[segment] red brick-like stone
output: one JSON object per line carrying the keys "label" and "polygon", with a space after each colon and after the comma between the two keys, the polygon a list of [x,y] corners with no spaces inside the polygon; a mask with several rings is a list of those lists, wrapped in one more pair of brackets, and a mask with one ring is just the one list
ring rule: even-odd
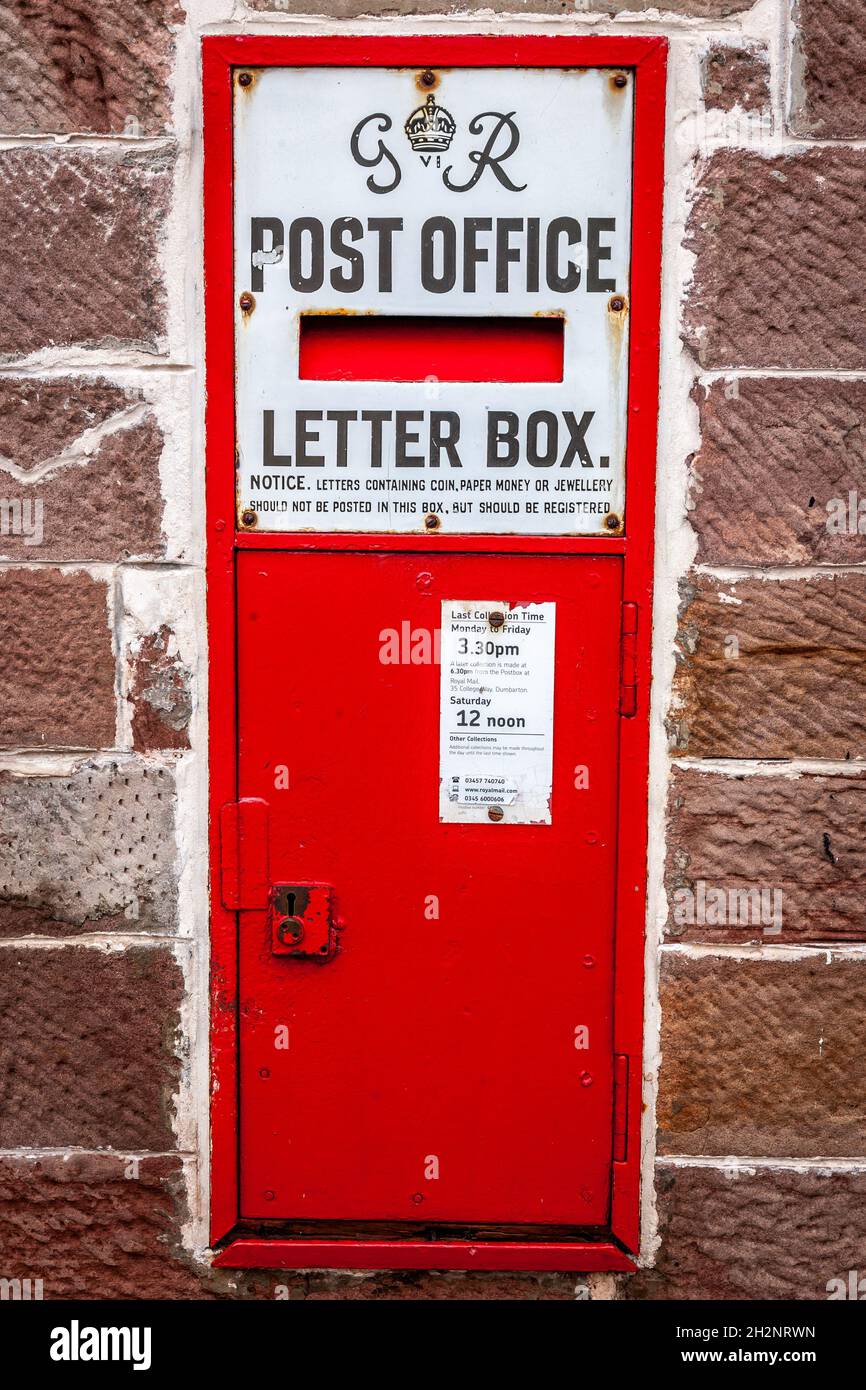
{"label": "red brick-like stone", "polygon": [[100,378],[75,377],[57,378],[20,377],[0,376],[0,456],[27,474],[40,469],[47,463],[84,445],[80,439],[113,418],[127,413],[140,405],[143,398],[139,391],[122,387]]}
{"label": "red brick-like stone", "polygon": [[[669,905],[667,932],[672,939],[709,942],[866,940],[866,845],[862,829],[866,826],[866,776],[720,776],[691,769],[675,769],[669,795],[667,889]],[[688,915],[676,906],[695,901],[699,882],[710,888],[739,891],[757,888],[779,893],[782,931],[775,933],[776,915],[769,911],[769,936],[759,914],[744,925],[678,921]],[[694,896],[690,900],[674,897],[684,890]]]}
{"label": "red brick-like stone", "polygon": [[133,745],[136,750],[189,748],[189,724],[192,711],[191,674],[172,650],[173,634],[166,624],[156,632],[146,635],[141,641],[133,659],[130,695],[133,709],[132,718]]}
{"label": "red brick-like stone", "polygon": [[106,763],[88,762],[63,776],[0,776],[0,936],[65,935],[87,932],[173,932],[177,925],[177,906],[174,780],[169,769],[138,759],[127,758]]}
{"label": "red brick-like stone", "polygon": [[207,1297],[197,1271],[179,1248],[180,1230],[186,1210],[180,1159],[150,1156],[139,1160],[107,1154],[75,1153],[66,1156],[0,1157],[0,1269],[9,1280],[42,1279],[42,1296],[46,1301],[184,1299]]}
{"label": "red brick-like stone", "polygon": [[792,101],[791,128],[798,134],[823,138],[866,138],[866,93],[863,76],[866,65],[866,20],[862,0],[797,0],[795,15],[796,26],[792,70]]}
{"label": "red brick-like stone", "polygon": [[335,1272],[311,1272],[305,1275],[273,1273],[259,1282],[258,1296],[276,1298],[280,1300],[301,1298],[316,1301],[575,1301],[575,1284],[585,1282],[586,1277],[579,1274],[505,1274],[437,1273],[394,1271],[360,1276]]}
{"label": "red brick-like stone", "polygon": [[849,573],[809,579],[723,582],[698,573],[684,586],[670,731],[674,748],[695,757],[824,758],[844,760],[866,756],[866,575]]}
{"label": "red brick-like stone", "polygon": [[6,570],[0,574],[0,641],[4,658],[0,672],[0,747],[110,748],[116,741],[115,671],[105,585],[83,572],[64,573],[50,568]]}
{"label": "red brick-like stone", "polygon": [[684,316],[685,339],[704,368],[747,367],[866,368],[866,243],[860,233],[866,216],[866,150],[824,148],[770,158],[740,149],[721,150],[702,165],[697,196],[690,215],[686,245],[696,254],[694,280],[686,297]]}
{"label": "red brick-like stone", "polygon": [[91,133],[159,134],[171,120],[169,84],[174,52],[174,29],[183,24],[183,10],[172,0],[139,0],[129,5],[105,4],[95,0],[77,0],[73,6],[58,0],[6,0],[0,15],[0,39],[5,57],[0,87],[0,133]]}
{"label": "red brick-like stone", "polygon": [[656,1186],[661,1244],[654,1268],[622,1281],[626,1298],[687,1300],[734,1299],[823,1301],[829,1297],[831,1280],[847,1280],[849,1269],[863,1272],[866,1241],[866,1175],[859,1173],[800,1172],[766,1168],[736,1173],[736,1168],[678,1167],[659,1165]]}
{"label": "red brick-like stone", "polygon": [[[698,561],[712,565],[854,564],[866,561],[866,435],[862,423],[866,409],[866,382],[846,380],[747,378],[713,382],[707,389],[695,388],[701,416],[701,449],[692,464],[690,520],[698,536]],[[862,514],[851,527],[851,493],[855,494],[854,515],[862,502]],[[844,528],[838,518],[838,502],[846,505]]]}
{"label": "red brick-like stone", "polygon": [[866,962],[830,959],[823,953],[799,959],[743,959],[712,955],[695,957],[667,951],[663,954],[660,986],[662,1055],[657,1113],[659,1150],[663,1154],[774,1156],[855,1156],[863,1153],[863,1114],[866,1107]]}
{"label": "red brick-like stone", "polygon": [[[11,378],[0,378],[0,507],[6,506],[5,521],[0,516],[0,553],[4,558],[70,561],[117,561],[132,557],[161,558],[165,550],[161,526],[163,508],[158,470],[164,439],[154,415],[146,408],[141,393],[96,380]],[[4,468],[5,461],[33,477],[22,483]]]}
{"label": "red brick-like stone", "polygon": [[730,111],[738,106],[745,111],[766,109],[770,104],[769,67],[766,51],[742,46],[712,44],[703,60],[702,70],[704,101],[708,108]]}
{"label": "red brick-like stone", "polygon": [[56,948],[8,946],[0,950],[0,1148],[73,1146],[137,1151],[173,1149],[173,1099],[181,1069],[174,1044],[184,986],[180,970],[168,948],[133,947],[111,952],[75,946]]}
{"label": "red brick-like stone", "polygon": [[23,356],[43,348],[75,345],[135,348],[149,352],[158,352],[165,329],[165,297],[160,260],[160,239],[170,196],[173,156],[166,152],[140,152],[122,148],[96,151],[14,148],[0,152],[0,360]]}

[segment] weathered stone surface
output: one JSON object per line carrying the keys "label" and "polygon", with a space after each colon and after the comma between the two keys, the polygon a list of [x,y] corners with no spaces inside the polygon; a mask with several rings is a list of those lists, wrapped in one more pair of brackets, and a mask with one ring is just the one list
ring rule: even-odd
{"label": "weathered stone surface", "polygon": [[[516,5],[513,0],[499,0],[492,6],[488,0],[329,0],[326,8],[329,18],[346,18],[362,15],[401,15],[496,10],[511,14],[519,12],[561,15],[564,7],[561,0],[522,0]],[[571,6],[583,12],[604,14],[637,13],[646,10],[704,18],[716,18],[740,13],[752,7],[756,0],[581,0]],[[310,13],[310,0],[249,0],[249,8],[254,10],[289,13]]]}
{"label": "weathered stone surface", "polygon": [[9,945],[0,951],[0,1148],[72,1146],[140,1151],[174,1148],[171,1119],[180,1066],[174,1047],[184,981],[170,950],[162,947],[131,947],[119,952],[71,946],[59,948],[16,947]]}
{"label": "weathered stone surface", "polygon": [[[165,551],[159,469],[163,437],[154,415],[146,408],[141,393],[98,380],[11,378],[0,378],[0,558],[115,561],[133,557],[161,558]],[[7,464],[31,476],[25,481],[16,477]]]}
{"label": "weathered stone surface", "polygon": [[[269,1273],[254,1280],[242,1274],[236,1274],[245,1297],[321,1301],[490,1301],[513,1300],[536,1301],[575,1301],[575,1284],[586,1282],[586,1276],[578,1274],[489,1274],[408,1272],[404,1271],[364,1274],[314,1271],[307,1273]],[[222,1271],[214,1271],[208,1286],[218,1288],[217,1281]]]}
{"label": "weathered stone surface", "polygon": [[26,473],[36,472],[52,461],[87,447],[94,431],[114,417],[125,416],[142,404],[141,393],[98,378],[79,377],[57,378],[16,377],[7,375],[0,377],[0,454],[4,463],[9,463]]}
{"label": "weathered stone surface", "polygon": [[796,29],[792,69],[792,102],[791,127],[796,133],[826,138],[863,138],[866,134],[866,95],[862,76],[866,68],[866,21],[862,0],[798,0],[795,12]]}
{"label": "weathered stone surface", "polygon": [[855,1156],[863,1153],[863,1115],[866,1108],[866,962],[830,959],[823,953],[800,959],[741,959],[719,956],[690,957],[666,950],[661,966],[661,1071],[657,1116],[660,1153],[766,1156]]}
{"label": "weathered stone surface", "polygon": [[14,148],[0,151],[0,281],[4,285],[0,329],[0,360],[23,356],[42,348],[73,345],[134,347],[156,353],[164,330],[165,298],[158,245],[170,195],[173,156],[168,153],[139,152],[124,148],[97,151]]}
{"label": "weathered stone surface", "polygon": [[775,158],[737,149],[718,151],[702,166],[698,196],[690,214],[686,244],[696,255],[694,280],[684,303],[684,337],[704,368],[744,367],[863,368],[866,364],[866,244],[860,232],[866,216],[866,151],[823,148]]}
{"label": "weathered stone surface", "polygon": [[866,756],[866,574],[839,574],[809,579],[721,581],[697,574],[684,586],[670,731],[674,748],[695,757],[826,758],[841,760]]}
{"label": "weathered stone surface", "polygon": [[192,710],[191,674],[173,650],[173,634],[166,624],[157,631],[142,638],[133,657],[130,696],[133,708],[132,720],[133,746],[138,750],[189,748],[189,726]]}
{"label": "weathered stone surface", "polygon": [[46,568],[8,570],[0,574],[0,637],[4,658],[0,672],[0,747],[110,748],[116,741],[115,669],[108,615],[106,586],[83,572],[66,573]]}
{"label": "weathered stone surface", "polygon": [[[690,519],[698,535],[698,560],[705,564],[849,564],[866,562],[866,382],[845,380],[746,378],[695,388],[701,416],[701,449],[693,462]],[[850,494],[856,494],[853,514]]]}
{"label": "weathered stone surface", "polygon": [[95,0],[77,0],[73,7],[60,0],[6,0],[0,15],[0,38],[5,58],[0,90],[0,131],[7,134],[91,132],[98,133],[159,134],[170,121],[169,83],[174,49],[173,28],[183,23],[183,10],[172,0],[138,0],[133,6],[104,5]]}
{"label": "weathered stone surface", "polygon": [[64,1157],[0,1157],[0,1268],[7,1279],[41,1279],[44,1300],[131,1300],[205,1297],[200,1280],[179,1248],[179,1231],[186,1212],[180,1160],[161,1156],[135,1160],[115,1155],[74,1153]]}
{"label": "weathered stone surface", "polygon": [[701,1300],[709,1299],[826,1300],[830,1281],[847,1278],[849,1269],[863,1270],[863,1252],[866,1241],[866,1174],[802,1172],[764,1168],[735,1175],[735,1168],[675,1167],[662,1164],[656,1171],[661,1245],[656,1267],[623,1281],[626,1298]]}
{"label": "weathered stone surface", "polygon": [[711,45],[702,62],[703,91],[705,104],[709,108],[729,111],[738,106],[745,111],[765,109],[770,103],[769,66],[766,50],[717,43]]}
{"label": "weathered stone surface", "polygon": [[[863,832],[866,821],[866,775],[836,777],[720,776],[691,769],[674,769],[669,798],[667,890],[670,910],[666,933],[673,939],[710,942],[866,940],[866,845]],[[698,915],[687,910],[696,903],[699,883],[729,894],[757,888],[780,896],[764,902],[769,906],[779,904],[780,933],[775,912],[764,913],[769,923],[750,910],[743,925],[732,922],[730,911],[721,924],[685,920]]]}
{"label": "weathered stone surface", "polygon": [[128,931],[173,932],[177,923],[177,910],[174,781],[168,770],[133,758],[104,764],[86,763],[65,777],[0,777],[0,937],[40,933],[54,936],[84,932]]}

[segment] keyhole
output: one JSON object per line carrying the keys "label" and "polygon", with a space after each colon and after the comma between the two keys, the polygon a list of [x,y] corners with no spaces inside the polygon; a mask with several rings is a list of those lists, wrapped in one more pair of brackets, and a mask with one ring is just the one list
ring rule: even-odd
{"label": "keyhole", "polygon": [[287,900],[287,916],[295,916],[295,894],[291,892],[287,894],[286,902]]}

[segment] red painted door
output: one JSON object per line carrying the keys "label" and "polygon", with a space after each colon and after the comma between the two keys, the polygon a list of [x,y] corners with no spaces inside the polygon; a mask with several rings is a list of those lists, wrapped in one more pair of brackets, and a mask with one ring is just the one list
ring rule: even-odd
{"label": "red painted door", "polygon": [[[613,1095],[612,1006],[621,562],[616,558],[256,552],[238,556],[239,796],[265,799],[270,807],[270,876],[274,882],[332,885],[341,945],[334,958],[324,962],[273,954],[265,912],[240,913],[241,1213],[244,1218],[603,1225],[609,1214]],[[440,669],[434,662],[391,664],[381,660],[384,631],[438,629],[443,599],[556,604],[552,825],[440,824],[438,806]]]}

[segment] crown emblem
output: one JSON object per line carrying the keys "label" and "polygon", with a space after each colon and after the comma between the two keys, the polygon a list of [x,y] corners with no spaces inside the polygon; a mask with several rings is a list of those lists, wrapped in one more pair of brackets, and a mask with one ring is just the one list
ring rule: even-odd
{"label": "crown emblem", "polygon": [[444,107],[438,106],[432,93],[427,96],[426,104],[415,110],[405,123],[405,132],[414,151],[421,153],[447,151],[456,130],[456,121]]}

